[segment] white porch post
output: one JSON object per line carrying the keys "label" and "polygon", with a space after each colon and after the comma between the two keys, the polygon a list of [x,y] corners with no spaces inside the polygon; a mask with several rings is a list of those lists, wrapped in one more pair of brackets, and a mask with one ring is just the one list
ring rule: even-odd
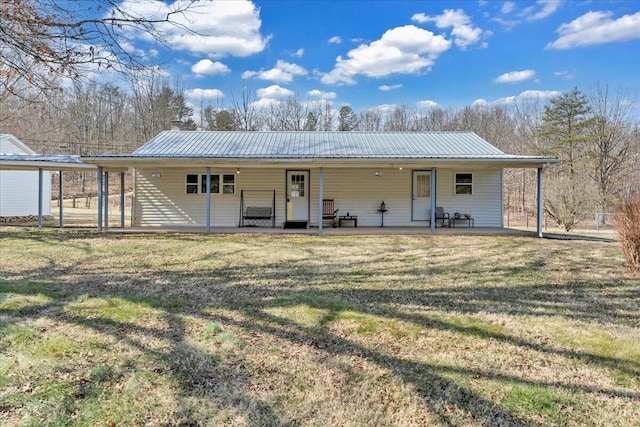
{"label": "white porch post", "polygon": [[108,171],[105,171],[104,174],[104,229],[108,231],[109,225],[108,218],[109,208],[108,210],[109,200],[109,184]]}
{"label": "white porch post", "polygon": [[43,209],[43,170],[42,168],[38,168],[38,183],[39,181],[38,188],[38,228],[41,229],[43,225],[42,223]]}
{"label": "white porch post", "polygon": [[318,229],[320,234],[324,233],[323,232],[323,167],[319,167],[319,211],[318,215],[319,223]]}
{"label": "white porch post", "polygon": [[432,167],[431,172],[431,194],[430,201],[431,205],[430,210],[430,225],[431,233],[435,233],[436,223],[436,189],[437,169]]}
{"label": "white porch post", "polygon": [[59,193],[58,197],[59,203],[59,227],[63,229],[63,200],[64,202],[63,195],[63,172],[61,169],[59,172]]}
{"label": "white porch post", "polygon": [[206,233],[209,234],[211,230],[210,222],[211,214],[211,168],[207,166],[206,171]]}
{"label": "white porch post", "polygon": [[98,166],[97,179],[97,187],[98,195],[97,193],[98,205],[98,231],[102,231],[102,212],[103,206],[102,208],[103,198],[103,168],[100,166]]}
{"label": "white porch post", "polygon": [[121,171],[120,178],[120,204],[121,208],[120,217],[120,221],[121,223],[120,228],[125,228],[125,173]]}
{"label": "white porch post", "polygon": [[543,238],[543,176],[544,174],[543,167],[539,167],[537,177],[537,231],[538,237]]}

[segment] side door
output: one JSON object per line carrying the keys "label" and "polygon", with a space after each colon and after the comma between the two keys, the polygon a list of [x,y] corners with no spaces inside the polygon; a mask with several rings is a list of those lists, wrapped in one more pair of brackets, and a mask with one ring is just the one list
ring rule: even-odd
{"label": "side door", "polygon": [[425,221],[430,219],[429,212],[431,201],[431,171],[418,171],[414,170],[412,173],[413,175],[412,188],[412,221]]}
{"label": "side door", "polygon": [[309,171],[287,171],[287,220],[294,221],[309,221]]}

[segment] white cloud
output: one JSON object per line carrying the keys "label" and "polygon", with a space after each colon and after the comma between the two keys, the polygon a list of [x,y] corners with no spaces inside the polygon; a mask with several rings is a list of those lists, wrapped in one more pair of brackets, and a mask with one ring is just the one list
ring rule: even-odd
{"label": "white cloud", "polygon": [[283,102],[279,100],[274,98],[261,98],[251,104],[253,108],[260,109],[269,109],[270,107],[278,105],[282,103]]}
{"label": "white cloud", "polygon": [[303,56],[305,51],[304,48],[299,48],[295,53],[294,51],[293,56],[298,57],[298,58]]}
{"label": "white cloud", "polygon": [[560,77],[565,80],[571,80],[575,78],[575,75],[572,74],[568,71],[557,71],[559,72],[554,72],[554,75],[558,77]]}
{"label": "white cloud", "polygon": [[501,13],[504,14],[510,14],[515,8],[515,3],[512,1],[505,1],[501,9]]}
{"label": "white cloud", "polygon": [[440,105],[439,104],[431,100],[422,100],[424,101],[420,101],[416,102],[416,107],[420,109],[431,109],[436,108]]}
{"label": "white cloud", "polygon": [[504,19],[499,17],[496,17],[492,18],[492,21],[496,22],[503,26],[506,30],[510,30],[520,23],[520,22],[521,21]]}
{"label": "white cloud", "polygon": [[625,15],[617,19],[612,19],[613,13],[601,11],[590,11],[567,24],[563,24],[556,30],[560,37],[555,41],[546,45],[546,49],[567,49],[614,42],[621,42],[636,39],[640,39],[640,12],[630,15]]}
{"label": "white cloud", "polygon": [[[249,0],[228,1],[222,0],[196,0],[189,3],[186,12],[170,15],[174,24],[163,22],[156,24],[156,30],[161,33],[168,46],[177,50],[185,50],[195,54],[203,54],[216,58],[230,55],[243,57],[262,52],[271,37],[260,35],[261,21],[258,8]],[[171,5],[159,0],[125,0],[119,5],[120,9],[133,16],[162,20],[174,11],[185,7],[185,1],[177,0]],[[148,40],[150,35],[138,31],[135,36]]]}
{"label": "white cloud", "polygon": [[414,14],[411,19],[416,22],[420,23],[435,22],[436,26],[441,29],[452,28],[451,33],[455,43],[460,49],[464,50],[469,46],[479,42],[483,35],[487,37],[490,33],[473,26],[471,19],[462,9],[452,10],[454,9],[447,9],[440,15],[430,16],[423,13]]}
{"label": "white cloud", "polygon": [[322,99],[335,99],[338,95],[334,92],[326,92],[317,89],[307,92],[308,95],[312,97],[316,97]]}
{"label": "white cloud", "polygon": [[207,89],[195,88],[197,89],[185,90],[186,97],[194,99],[212,99],[223,98],[224,96],[223,92],[218,89]]}
{"label": "white cloud", "polygon": [[381,91],[389,91],[399,89],[403,87],[403,85],[401,84],[397,84],[393,85],[382,85],[377,88]]}
{"label": "white cloud", "polygon": [[326,84],[334,84],[338,83],[355,84],[354,76],[361,75],[377,78],[397,74],[416,74],[430,69],[437,57],[450,48],[451,42],[440,35],[435,35],[431,32],[411,25],[391,29],[385,32],[380,39],[367,44],[362,44],[356,48],[349,51],[346,59],[341,56],[337,57],[334,69],[329,73],[322,75],[321,81]]}
{"label": "white cloud", "polygon": [[204,59],[199,61],[191,67],[192,72],[200,76],[209,75],[218,75],[228,73],[230,70],[226,65],[220,62],[214,62],[209,59]]}
{"label": "white cloud", "polygon": [[259,98],[264,98],[275,99],[293,96],[294,92],[288,89],[282,87],[278,85],[273,85],[268,87],[259,89],[255,92]]}
{"label": "white cloud", "polygon": [[558,91],[547,91],[531,90],[527,90],[522,92],[518,95],[500,98],[490,104],[502,105],[509,104],[513,104],[519,102],[525,102],[530,101],[543,100],[551,98],[557,96],[562,93]]}
{"label": "white cloud", "polygon": [[339,36],[332,36],[328,41],[329,44],[341,44],[342,42],[342,38]]}
{"label": "white cloud", "polygon": [[247,71],[243,73],[242,78],[244,79],[252,77],[255,77],[261,80],[272,81],[280,83],[289,83],[297,76],[303,76],[308,74],[307,70],[296,64],[289,63],[282,60],[278,60],[274,68],[268,70],[254,71]]}
{"label": "white cloud", "polygon": [[535,70],[523,70],[521,71],[514,71],[505,73],[494,79],[494,83],[503,84],[508,84],[519,83],[533,78],[536,74]]}
{"label": "white cloud", "polygon": [[527,7],[522,11],[521,16],[525,16],[528,21],[534,21],[546,18],[555,12],[561,5],[563,0],[538,0],[535,5]]}
{"label": "white cloud", "polygon": [[144,50],[137,48],[132,44],[125,40],[121,40],[123,41],[119,41],[119,44],[123,51],[124,51],[133,56],[144,58],[146,57],[146,54]]}

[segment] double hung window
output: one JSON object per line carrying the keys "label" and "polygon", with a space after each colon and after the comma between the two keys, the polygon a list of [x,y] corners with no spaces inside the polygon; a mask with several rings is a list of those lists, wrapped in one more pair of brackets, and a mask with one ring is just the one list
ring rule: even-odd
{"label": "double hung window", "polygon": [[473,173],[455,173],[455,195],[473,195]]}

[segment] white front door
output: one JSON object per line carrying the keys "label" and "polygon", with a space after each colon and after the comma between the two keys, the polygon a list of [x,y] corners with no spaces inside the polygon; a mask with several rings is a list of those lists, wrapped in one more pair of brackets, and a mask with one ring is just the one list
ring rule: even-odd
{"label": "white front door", "polygon": [[431,201],[431,171],[413,171],[412,198],[412,221],[425,221],[430,219],[429,213]]}
{"label": "white front door", "polygon": [[309,171],[287,171],[287,220],[296,221],[309,221]]}

